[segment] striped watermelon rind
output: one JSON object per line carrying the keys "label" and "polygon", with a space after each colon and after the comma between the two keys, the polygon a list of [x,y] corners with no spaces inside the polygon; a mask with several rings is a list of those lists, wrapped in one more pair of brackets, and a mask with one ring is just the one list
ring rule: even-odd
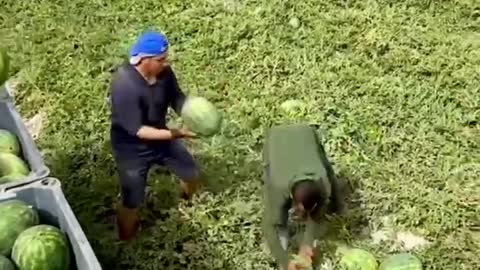
{"label": "striped watermelon rind", "polygon": [[340,252],[343,254],[339,263],[341,269],[350,270],[377,270],[378,266],[378,262],[372,254],[362,249],[356,248],[350,249],[345,249]]}
{"label": "striped watermelon rind", "polygon": [[22,232],[15,241],[12,251],[11,257],[17,268],[24,270],[69,270],[71,257],[67,238],[64,233],[54,226],[41,224],[30,228]]}
{"label": "striped watermelon rind", "polygon": [[38,212],[31,206],[22,201],[18,200],[11,200],[4,202],[0,203],[0,255],[8,256],[10,253],[14,244],[15,240],[21,232],[35,225],[39,224],[39,219]]}
{"label": "striped watermelon rind", "polygon": [[19,173],[13,173],[11,174],[10,174],[0,177],[0,184],[12,183],[15,182],[20,181],[26,178],[27,176],[23,174]]}
{"label": "striped watermelon rind", "polygon": [[416,257],[414,255],[407,253],[398,253],[400,254],[396,254],[388,256],[380,265],[380,266],[379,270],[421,270],[423,269],[421,261]]}
{"label": "striped watermelon rind", "polygon": [[0,86],[4,84],[8,79],[10,64],[10,59],[5,49],[1,47],[0,48]]}
{"label": "striped watermelon rind", "polygon": [[2,255],[0,255],[0,270],[15,270],[15,268],[13,262],[8,259],[8,258]]}
{"label": "striped watermelon rind", "polygon": [[25,161],[20,158],[19,156],[12,154],[12,153],[0,152],[0,176],[3,176],[13,174],[19,174],[28,175],[30,171],[28,166]]}
{"label": "striped watermelon rind", "polygon": [[210,136],[218,132],[220,128],[222,121],[222,116],[217,110],[215,106],[205,98],[201,97],[191,96],[186,99],[181,111],[181,116],[186,126],[192,131],[199,135]]}
{"label": "striped watermelon rind", "polygon": [[20,153],[20,145],[16,135],[13,133],[5,129],[0,129],[0,152],[5,152],[13,154],[18,156]]}

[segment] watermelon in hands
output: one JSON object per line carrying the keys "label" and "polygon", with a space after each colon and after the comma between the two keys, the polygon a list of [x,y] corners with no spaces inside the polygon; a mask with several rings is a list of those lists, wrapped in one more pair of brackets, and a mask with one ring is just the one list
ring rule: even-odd
{"label": "watermelon in hands", "polygon": [[218,132],[221,126],[222,120],[221,114],[218,111],[213,104],[206,99],[202,97],[187,97],[181,111],[181,116],[185,124],[190,130],[199,135],[210,136]]}

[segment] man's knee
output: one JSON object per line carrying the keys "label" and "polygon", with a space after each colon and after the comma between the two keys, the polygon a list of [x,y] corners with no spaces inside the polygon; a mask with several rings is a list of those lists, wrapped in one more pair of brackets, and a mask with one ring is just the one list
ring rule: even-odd
{"label": "man's knee", "polygon": [[144,200],[145,194],[145,188],[143,187],[123,187],[121,196],[122,200],[122,205],[127,208],[132,209],[136,209],[140,207]]}
{"label": "man's knee", "polygon": [[199,182],[202,177],[202,173],[198,164],[195,160],[193,156],[181,144],[177,144],[171,151],[170,156],[164,161],[168,168],[173,171],[182,181],[187,182]]}
{"label": "man's knee", "polygon": [[124,167],[120,167],[119,170],[121,193],[122,205],[130,209],[137,208],[141,205],[143,201],[145,196],[146,180],[146,174],[144,166],[130,166],[129,168]]}
{"label": "man's knee", "polygon": [[194,168],[193,166],[191,167],[184,168],[184,172],[182,174],[183,176],[181,177],[183,182],[191,183],[194,184],[199,184],[202,178],[201,171],[195,166]]}

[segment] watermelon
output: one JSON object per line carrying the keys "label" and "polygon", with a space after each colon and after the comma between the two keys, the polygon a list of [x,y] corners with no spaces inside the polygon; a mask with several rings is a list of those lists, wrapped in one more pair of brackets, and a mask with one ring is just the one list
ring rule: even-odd
{"label": "watermelon", "polygon": [[37,211],[29,205],[22,201],[16,200],[11,200],[4,202],[0,203],[0,255],[8,256],[10,253],[16,239],[21,232],[35,225],[39,224],[39,217]]}
{"label": "watermelon", "polygon": [[9,131],[4,129],[0,129],[0,152],[4,152],[9,153],[16,155],[20,155],[20,146],[16,136],[12,133]]}
{"label": "watermelon", "polygon": [[375,270],[379,267],[377,261],[373,255],[366,251],[362,249],[356,248],[339,248],[339,252],[343,255],[339,263],[342,268],[340,269],[351,270]]}
{"label": "watermelon", "polygon": [[305,106],[305,105],[302,101],[293,99],[285,101],[280,105],[280,107],[281,111],[286,114],[292,114],[300,112]]}
{"label": "watermelon", "polygon": [[17,174],[28,175],[29,173],[29,169],[26,163],[19,157],[13,154],[9,153],[0,153],[0,176],[4,176],[8,175]]}
{"label": "watermelon", "polygon": [[294,28],[296,28],[300,27],[300,20],[298,18],[294,17],[290,19],[289,24],[291,26]]}
{"label": "watermelon", "polygon": [[14,173],[0,177],[0,184],[12,183],[15,182],[20,181],[24,179],[25,179],[26,175],[19,173]]}
{"label": "watermelon", "polygon": [[0,255],[0,270],[15,270],[13,263],[6,257],[2,255]]}
{"label": "watermelon", "polygon": [[380,265],[380,266],[379,270],[422,270],[422,264],[420,260],[418,258],[413,255],[406,253],[401,253],[399,254],[391,255],[384,260]]}
{"label": "watermelon", "polygon": [[11,257],[17,268],[24,270],[69,270],[71,257],[68,241],[64,233],[57,228],[53,226],[42,224],[27,229],[20,234],[16,240],[13,247]]}
{"label": "watermelon", "polygon": [[181,112],[181,116],[185,124],[190,130],[199,135],[210,136],[218,132],[220,128],[222,121],[222,117],[213,104],[206,99],[202,97],[188,97],[185,102],[182,108]]}
{"label": "watermelon", "polygon": [[1,47],[0,48],[0,86],[4,84],[8,79],[8,76],[10,64],[10,59],[5,49]]}

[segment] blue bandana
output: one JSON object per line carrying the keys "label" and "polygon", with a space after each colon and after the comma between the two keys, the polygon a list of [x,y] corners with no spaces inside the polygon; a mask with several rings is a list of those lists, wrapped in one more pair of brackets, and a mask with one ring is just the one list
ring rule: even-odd
{"label": "blue bandana", "polygon": [[133,45],[130,50],[129,55],[131,64],[136,64],[144,57],[149,57],[161,55],[167,51],[169,46],[168,41],[164,35],[157,32],[150,31],[142,34]]}

